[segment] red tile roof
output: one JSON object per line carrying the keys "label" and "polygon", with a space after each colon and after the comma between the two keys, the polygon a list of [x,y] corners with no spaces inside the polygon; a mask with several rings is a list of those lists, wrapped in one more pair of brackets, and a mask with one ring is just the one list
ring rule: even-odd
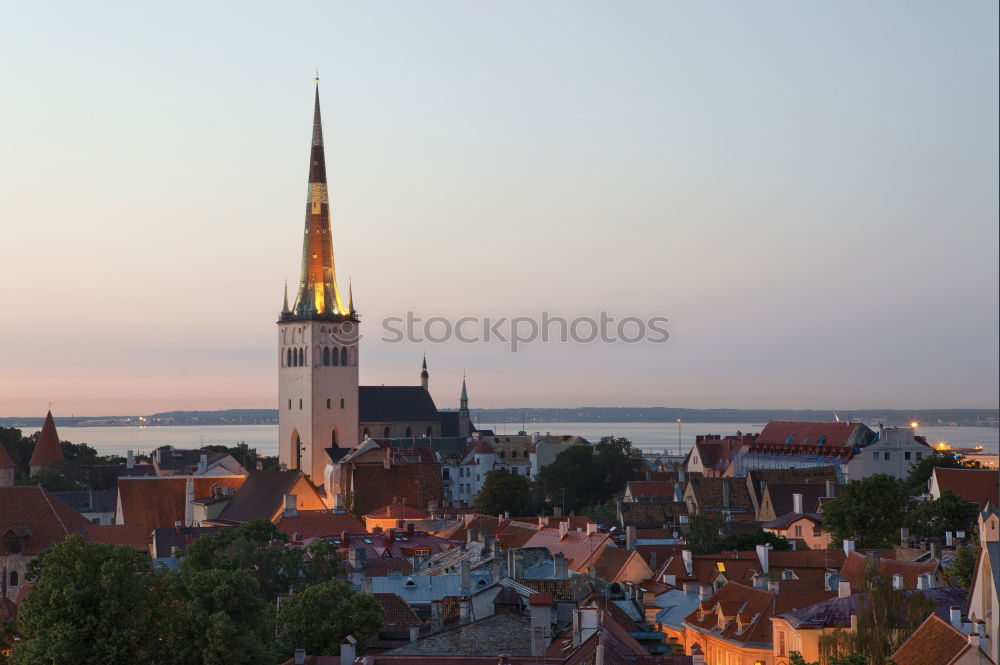
{"label": "red tile roof", "polygon": [[[935,574],[939,568],[939,562],[935,560],[924,562],[897,561],[893,559],[879,558],[879,571],[890,578],[896,574],[902,574],[904,583],[903,589],[917,589],[917,579],[919,575],[926,573]],[[849,581],[854,589],[859,589],[862,575],[868,567],[868,557],[852,550],[840,570],[840,575]]]}
{"label": "red tile roof", "polygon": [[436,535],[442,538],[466,541],[468,529],[475,529],[478,533],[486,535],[495,535],[502,521],[498,517],[488,515],[474,514],[468,524],[461,516],[458,520],[439,531]]}
{"label": "red tile roof", "polygon": [[536,531],[521,547],[544,547],[554,554],[561,553],[566,556],[569,569],[579,572],[586,572],[588,567],[596,560],[602,549],[610,540],[610,535],[606,533],[595,533],[589,534],[584,531],[567,531],[566,536],[561,536],[559,528],[542,528]]}
{"label": "red tile roof", "polygon": [[524,546],[540,529],[537,523],[533,524],[525,522],[510,520],[504,520],[496,530],[496,537],[498,541],[503,549],[516,549]]}
{"label": "red tile roof", "polygon": [[897,665],[948,665],[952,663],[969,648],[968,637],[957,630],[946,621],[932,613],[891,657]]}
{"label": "red tile roof", "polygon": [[[40,486],[17,486],[13,487],[0,487],[0,536],[10,531],[19,536],[25,537],[23,553],[29,556],[36,556],[52,545],[75,533],[86,534],[87,528],[91,523],[79,513]],[[5,538],[0,537],[0,554],[7,554]]]}
{"label": "red tile roof", "polygon": [[6,449],[6,446],[0,443],[0,469],[11,468],[16,468],[15,462]]}
{"label": "red tile roof", "polygon": [[29,463],[30,467],[50,466],[64,460],[60,442],[52,415],[49,410],[45,420]]}
{"label": "red tile roof", "polygon": [[92,541],[115,545],[128,545],[139,552],[149,552],[152,538],[151,531],[141,524],[108,525],[88,524],[86,531]]}
{"label": "red tile roof", "polygon": [[278,531],[290,537],[297,533],[303,538],[311,538],[338,535],[345,531],[352,532],[364,532],[363,526],[349,513],[335,513],[330,510],[300,510],[297,515],[292,517],[279,515],[276,525]]}
{"label": "red tile roof", "polygon": [[756,445],[817,445],[820,439],[824,439],[822,445],[828,447],[838,447],[847,446],[857,431],[865,425],[860,423],[838,422],[805,422],[771,421],[764,427],[755,440]]}
{"label": "red tile roof", "polygon": [[983,510],[989,501],[995,506],[1000,506],[1000,473],[995,469],[990,470],[970,469],[956,469],[937,467],[932,471],[936,477],[939,490],[943,492],[948,489],[958,496],[978,505],[979,509]]}
{"label": "red tile roof", "polygon": [[[627,489],[632,496],[638,497],[661,496],[672,496],[674,492],[675,482],[665,481],[648,481],[632,480],[627,483]],[[677,483],[683,491],[683,484]]]}
{"label": "red tile roof", "polygon": [[[155,477],[118,478],[118,503],[121,509],[121,515],[125,524],[142,524],[150,531],[160,528],[173,528],[178,521],[183,523],[185,519],[186,483],[189,478],[182,476],[153,476]],[[194,485],[194,498],[210,497],[213,484],[227,487],[238,488],[242,486],[246,476],[203,476],[192,478]]]}
{"label": "red tile roof", "polygon": [[395,503],[381,507],[363,516],[367,519],[427,519],[429,516],[427,512],[413,506],[400,503]]}

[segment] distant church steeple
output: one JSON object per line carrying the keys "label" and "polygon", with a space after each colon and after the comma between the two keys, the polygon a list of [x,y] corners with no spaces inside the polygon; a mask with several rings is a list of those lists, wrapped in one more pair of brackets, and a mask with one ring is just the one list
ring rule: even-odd
{"label": "distant church steeple", "polygon": [[429,390],[429,373],[427,368],[426,355],[424,354],[422,366],[422,370],[420,374],[421,386],[424,390]]}
{"label": "distant church steeple", "polygon": [[352,312],[343,302],[337,286],[332,240],[322,127],[317,76],[316,81],[312,140],[310,157],[309,180],[300,280],[295,302],[291,310],[294,316],[312,318],[316,315],[350,317]]}

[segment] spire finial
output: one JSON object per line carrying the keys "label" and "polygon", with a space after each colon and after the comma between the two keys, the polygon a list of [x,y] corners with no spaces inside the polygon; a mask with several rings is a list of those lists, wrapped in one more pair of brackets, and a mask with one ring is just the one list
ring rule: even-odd
{"label": "spire finial", "polygon": [[315,73],[314,81],[317,85],[320,81],[318,66],[317,65],[315,72]]}
{"label": "spire finial", "polygon": [[290,313],[288,299],[287,278],[284,282],[284,294],[282,314],[286,314]]}

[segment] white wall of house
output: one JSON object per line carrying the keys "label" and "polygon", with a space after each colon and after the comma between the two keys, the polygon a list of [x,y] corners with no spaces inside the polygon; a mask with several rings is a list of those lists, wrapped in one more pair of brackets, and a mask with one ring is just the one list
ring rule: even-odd
{"label": "white wall of house", "polygon": [[934,452],[931,447],[914,439],[915,430],[908,428],[880,428],[878,440],[862,449],[847,464],[846,480],[855,480],[878,474],[886,474],[901,479],[907,477],[911,465]]}

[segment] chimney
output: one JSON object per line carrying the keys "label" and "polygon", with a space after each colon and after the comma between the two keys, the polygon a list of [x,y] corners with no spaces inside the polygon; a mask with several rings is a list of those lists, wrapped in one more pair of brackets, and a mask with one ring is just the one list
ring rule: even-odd
{"label": "chimney", "polygon": [[876,570],[878,570],[880,566],[880,556],[878,551],[870,551],[866,553],[867,562],[867,566]]}
{"label": "chimney", "polygon": [[207,470],[207,454],[203,453],[199,456],[198,471],[198,475],[204,475]]}
{"label": "chimney", "polygon": [[466,530],[466,543],[471,544],[478,541],[478,530],[476,529],[470,528]]}
{"label": "chimney", "polygon": [[296,504],[297,498],[295,494],[283,494],[283,508],[282,517],[294,517],[298,516]]}
{"label": "chimney", "polygon": [[835,498],[836,494],[835,481],[828,479],[826,482],[826,497],[831,498]]}
{"label": "chimney", "polygon": [[529,596],[530,625],[531,629],[531,655],[537,657],[544,656],[551,637],[551,612],[552,598],[551,594],[536,594]]}
{"label": "chimney", "polygon": [[568,519],[563,521],[559,522],[559,530],[560,540],[562,540],[567,536],[569,524]]}
{"label": "chimney", "polygon": [[161,463],[161,450],[158,449],[154,451],[154,457],[157,464]]}
{"label": "chimney", "polygon": [[626,549],[629,551],[634,551],[636,548],[637,532],[637,528],[634,526],[626,526]]}
{"label": "chimney", "polygon": [[855,550],[855,543],[853,540],[845,539],[843,542],[843,548],[845,555],[849,556],[851,552]]}
{"label": "chimney", "polygon": [[[392,451],[391,446],[387,446],[384,450],[383,463],[383,468],[386,470],[390,469],[392,464]],[[393,503],[396,503],[395,498]]]}
{"label": "chimney", "polygon": [[294,665],[304,665],[306,658],[306,653],[305,649],[295,649],[294,654]]}
{"label": "chimney", "polygon": [[757,557],[763,574],[767,575],[769,572],[769,555],[770,545],[756,545],[756,551]]}
{"label": "chimney", "polygon": [[508,566],[507,564],[508,572],[508,576],[511,578],[516,578],[519,571],[517,569],[517,549],[509,549],[507,552]]}
{"label": "chimney", "polygon": [[598,631],[599,627],[599,608],[594,606],[585,606],[574,610],[572,626],[573,630],[572,641],[573,646],[577,647],[582,644]]}
{"label": "chimney", "polygon": [[945,546],[950,547],[954,546],[954,534],[950,531],[945,531]]}
{"label": "chimney", "polygon": [[674,486],[673,500],[678,503],[683,502],[683,491],[679,483],[675,483]]}
{"label": "chimney", "polygon": [[135,464],[134,455],[132,450],[127,450],[126,469],[133,469]]}
{"label": "chimney", "polygon": [[714,589],[711,585],[703,584],[699,586],[699,601],[703,601],[708,599],[714,594]]}
{"label": "chimney", "polygon": [[460,623],[466,623],[470,621],[470,600],[466,597],[462,597],[459,601],[459,615]]}
{"label": "chimney", "polygon": [[413,537],[415,531],[415,527],[413,522],[407,522],[404,528],[404,531],[407,537]]}
{"label": "chimney", "polygon": [[333,512],[337,513],[341,513],[345,512],[345,495],[342,493],[336,493],[334,496]]}
{"label": "chimney", "polygon": [[892,576],[892,585],[894,589],[899,590],[904,590],[904,579],[903,574],[897,573]]}
{"label": "chimney", "polygon": [[792,493],[793,503],[793,512],[800,514],[804,513],[803,506],[803,494],[799,493]]}
{"label": "chimney", "polygon": [[900,527],[900,547],[907,547],[909,543],[909,529],[906,527]]}
{"label": "chimney", "polygon": [[752,578],[752,584],[754,588],[763,589],[768,588],[768,578],[766,575],[758,574],[754,574]]}
{"label": "chimney", "polygon": [[349,551],[349,562],[352,568],[356,569],[360,569],[364,568],[366,561],[366,552],[365,548],[351,548]]}
{"label": "chimney", "polygon": [[412,644],[412,642],[416,642],[419,637],[420,630],[419,626],[414,625],[409,627],[409,640]]}
{"label": "chimney", "polygon": [[466,559],[461,561],[460,565],[461,581],[461,587],[463,595],[469,595],[471,592],[471,565],[470,560]]}
{"label": "chimney", "polygon": [[598,531],[598,525],[593,522],[588,522],[586,525],[586,531],[587,535],[596,534]]}
{"label": "chimney", "polygon": [[498,582],[503,576],[503,564],[498,552],[494,557],[491,563],[492,582]]}
{"label": "chimney", "polygon": [[194,508],[193,503],[195,499],[195,488],[193,478],[187,478],[185,486],[185,526],[192,527],[194,520]]}
{"label": "chimney", "polygon": [[729,478],[722,478],[722,506],[723,510],[730,510],[730,493]]}
{"label": "chimney", "polygon": [[769,592],[775,595],[779,593],[779,580],[768,580],[767,588]]}
{"label": "chimney", "polygon": [[553,578],[559,580],[563,580],[568,578],[568,561],[566,557],[562,552],[557,552],[553,557]]}
{"label": "chimney", "polygon": [[849,580],[840,580],[838,587],[838,598],[847,598],[851,596],[851,586]]}
{"label": "chimney", "polygon": [[681,553],[685,572],[687,576],[693,576],[693,558],[691,550],[685,549]]}
{"label": "chimney", "polygon": [[951,606],[949,609],[949,621],[955,629],[962,631],[961,608],[957,606]]}
{"label": "chimney", "polygon": [[357,640],[352,635],[348,635],[341,641],[340,648],[340,662],[348,664],[353,663],[356,657],[356,652]]}
{"label": "chimney", "polygon": [[686,474],[684,469],[680,468],[678,471],[678,478],[679,482],[683,483],[686,482]]}
{"label": "chimney", "polygon": [[651,570],[655,571],[657,567],[657,556],[656,551],[651,551],[649,557],[648,564]]}
{"label": "chimney", "polygon": [[939,546],[938,542],[935,540],[930,541],[930,550],[931,554],[930,556],[931,560],[936,560],[940,559]]}

